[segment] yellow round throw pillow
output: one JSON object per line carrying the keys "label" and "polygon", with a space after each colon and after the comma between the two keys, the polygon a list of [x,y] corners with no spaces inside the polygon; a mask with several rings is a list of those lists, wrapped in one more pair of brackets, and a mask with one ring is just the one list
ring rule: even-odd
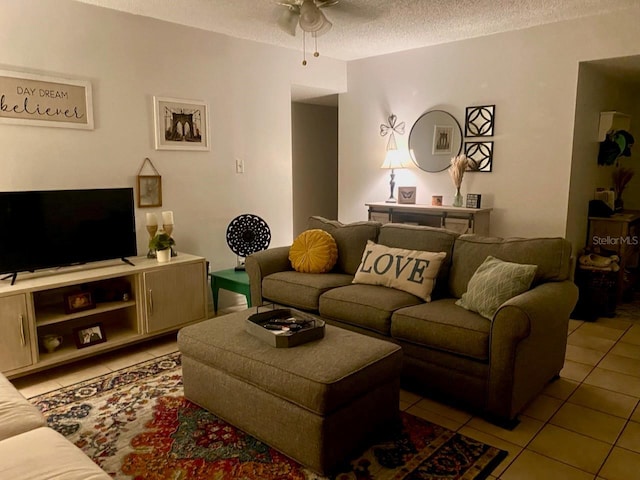
{"label": "yellow round throw pillow", "polygon": [[294,241],[289,252],[289,259],[294,269],[299,272],[310,273],[324,273],[330,271],[336,263],[338,255],[337,245],[335,240],[332,235],[325,231],[320,229],[313,229],[302,232]]}

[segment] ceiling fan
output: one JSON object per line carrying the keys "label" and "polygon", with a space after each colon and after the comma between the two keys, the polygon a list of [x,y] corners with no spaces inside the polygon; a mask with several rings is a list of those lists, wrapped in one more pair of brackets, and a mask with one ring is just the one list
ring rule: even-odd
{"label": "ceiling fan", "polygon": [[285,8],[278,20],[278,24],[281,29],[295,37],[298,25],[303,33],[303,65],[307,65],[306,56],[306,33],[310,33],[314,39],[315,45],[314,57],[318,57],[319,53],[317,47],[317,37],[326,33],[332,28],[332,24],[325,16],[321,9],[333,6],[339,3],[339,0],[277,0],[276,3]]}

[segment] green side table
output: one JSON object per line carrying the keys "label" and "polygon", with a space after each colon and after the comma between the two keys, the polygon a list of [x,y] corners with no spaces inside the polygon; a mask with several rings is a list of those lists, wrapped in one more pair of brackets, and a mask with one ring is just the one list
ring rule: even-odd
{"label": "green side table", "polygon": [[225,289],[239,294],[243,294],[246,298],[247,306],[251,308],[251,298],[248,275],[245,271],[232,269],[228,269],[210,273],[211,281],[210,279],[213,297],[214,309],[214,313],[217,313],[218,305],[218,297],[219,289]]}

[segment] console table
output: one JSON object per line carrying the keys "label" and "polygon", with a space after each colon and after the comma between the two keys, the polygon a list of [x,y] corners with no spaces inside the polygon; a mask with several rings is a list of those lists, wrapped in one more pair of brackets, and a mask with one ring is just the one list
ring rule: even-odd
{"label": "console table", "polygon": [[405,223],[429,226],[453,230],[459,233],[473,233],[481,235],[489,235],[490,227],[490,216],[491,208],[472,208],[445,206],[435,206],[423,204],[398,204],[382,202],[365,203],[368,208],[368,220],[378,221],[382,223]]}

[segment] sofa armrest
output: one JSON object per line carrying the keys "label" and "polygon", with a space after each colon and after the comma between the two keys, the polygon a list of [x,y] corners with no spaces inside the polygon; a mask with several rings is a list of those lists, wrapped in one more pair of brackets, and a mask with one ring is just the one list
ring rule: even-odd
{"label": "sofa armrest", "polygon": [[46,427],[47,423],[41,412],[22,395],[4,375],[0,373],[0,441],[40,427]]}
{"label": "sofa armrest", "polygon": [[259,306],[263,304],[262,289],[262,280],[267,276],[277,272],[293,270],[288,258],[290,246],[278,247],[265,250],[249,255],[245,260],[245,268],[249,278],[252,306]]}
{"label": "sofa armrest", "polygon": [[494,316],[491,327],[489,353],[490,359],[490,370],[487,388],[487,410],[498,417],[513,419],[526,404],[562,369],[565,357],[569,317],[577,301],[578,290],[574,283],[570,281],[544,283],[505,302],[498,310]]}

